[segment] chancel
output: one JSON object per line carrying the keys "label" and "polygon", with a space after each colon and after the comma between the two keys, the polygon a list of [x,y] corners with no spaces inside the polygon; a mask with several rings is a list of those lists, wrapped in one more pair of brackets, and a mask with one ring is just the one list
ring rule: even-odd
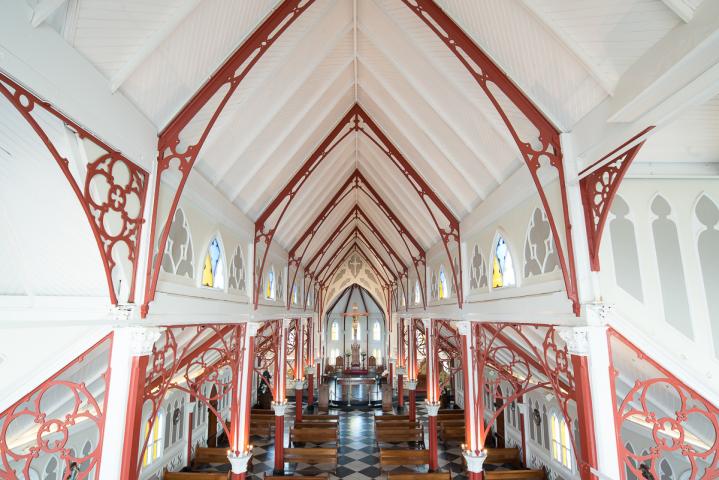
{"label": "chancel", "polygon": [[0,0],[0,480],[304,480],[657,479],[719,479],[719,0]]}

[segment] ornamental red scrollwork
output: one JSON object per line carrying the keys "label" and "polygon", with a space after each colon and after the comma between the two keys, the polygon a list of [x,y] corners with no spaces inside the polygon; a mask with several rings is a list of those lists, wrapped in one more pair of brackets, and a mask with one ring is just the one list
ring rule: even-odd
{"label": "ornamental red scrollwork", "polygon": [[[59,459],[58,466],[59,471],[69,475],[71,463],[79,466],[78,480],[97,477],[100,465],[110,377],[110,361],[112,346],[112,333],[98,342],[50,378],[0,414],[0,480],[17,480],[30,478],[31,469],[36,473],[41,470],[40,461],[45,465],[50,457]],[[99,440],[89,452],[80,454],[80,439],[88,439],[88,431]],[[89,367],[97,367],[96,377],[89,377]]]}
{"label": "ornamental red scrollwork", "polygon": [[[575,315],[579,315],[580,307],[576,282],[573,248],[560,140],[559,131],[474,41],[433,0],[401,0],[442,41],[475,80],[502,120],[530,172],[545,212],[549,220],[554,241],[562,270],[567,296],[573,303]],[[549,202],[538,171],[544,166],[551,166],[556,170],[560,187],[562,211],[555,211]],[[532,125],[536,131],[536,138],[522,138],[518,124],[524,121]],[[562,218],[564,222],[564,240],[560,237],[555,218]],[[517,116],[523,117],[520,121]]]}
{"label": "ornamental red scrollwork", "polygon": [[[228,389],[243,388],[236,381],[240,376],[243,366],[245,344],[246,324],[234,325],[204,325],[173,327],[165,327],[163,336],[155,343],[150,359],[143,400],[150,403],[151,407],[142,439],[142,447],[138,458],[137,475],[141,470],[142,462],[157,415],[169,391],[173,389],[186,393],[205,405],[217,418],[223,418],[216,407],[218,401]],[[231,431],[223,421],[222,427],[228,439],[233,439]],[[211,390],[207,386],[215,386]]]}
{"label": "ornamental red scrollwork", "polygon": [[[280,354],[279,350],[280,346],[282,331],[282,320],[271,320],[273,321],[264,322],[258,330],[255,339],[255,358],[257,362],[254,369],[260,381],[264,383],[270,389],[273,399],[277,400],[277,383],[279,379],[280,371],[280,366],[278,362]],[[264,375],[267,371],[272,377],[270,382]]]}
{"label": "ornamental red scrollwork", "polygon": [[[574,376],[567,347],[561,339],[555,327],[550,325],[504,324],[473,323],[470,342],[471,360],[476,377],[470,395],[473,412],[471,429],[477,433],[478,443],[477,454],[483,448],[492,427],[501,413],[511,404],[518,401],[526,394],[542,389],[553,394],[567,425],[573,427],[575,422],[570,415],[570,402],[575,402]],[[579,454],[573,428],[568,428],[575,457]],[[586,462],[581,458],[577,458],[577,465],[583,469]],[[484,396],[494,400],[490,409]],[[499,388],[503,382],[509,384],[509,389]],[[486,410],[491,410],[491,415],[485,416]]]}
{"label": "ornamental red scrollwork", "polygon": [[[433,319],[433,332],[435,339],[435,352],[433,356],[436,360],[438,369],[439,393],[446,387],[453,385],[453,379],[455,375],[463,370],[463,361],[461,337],[456,329],[446,320]],[[445,373],[444,377],[441,372]]]}
{"label": "ornamental red scrollwork", "polygon": [[[147,172],[58,111],[48,103],[40,99],[4,75],[0,74],[0,92],[13,106],[36,133],[60,168],[77,197],[89,222],[100,252],[107,280],[111,302],[116,305],[120,296],[122,302],[134,303],[137,261],[148,178]],[[94,148],[85,150],[88,154],[91,150],[98,149],[103,153],[83,166],[86,170],[84,181],[76,179],[68,159],[63,156],[42,125],[41,117],[48,114],[76,134],[78,139],[92,143]],[[117,281],[117,260],[124,260],[119,245],[125,245],[127,264],[125,279],[129,289],[125,292],[121,291],[121,282]]]}
{"label": "ornamental red scrollwork", "polygon": [[654,127],[649,127],[592,165],[580,172],[580,188],[584,212],[590,258],[590,266],[593,271],[600,271],[599,251],[603,230],[614,198],[625,175],[631,164],[645,142],[642,141],[622,152],[625,147],[645,134]]}
{"label": "ornamental red scrollwork", "polygon": [[[719,409],[670,373],[616,331],[610,329],[607,334],[610,354],[610,378],[615,401],[614,415],[621,474],[624,480],[631,474],[636,478],[647,478],[648,473],[655,478],[665,478],[661,469],[662,462],[666,461],[676,468],[689,472],[688,479],[719,479]],[[631,434],[635,439],[637,429],[643,430],[648,447],[641,453],[627,449],[628,438],[624,435]]]}

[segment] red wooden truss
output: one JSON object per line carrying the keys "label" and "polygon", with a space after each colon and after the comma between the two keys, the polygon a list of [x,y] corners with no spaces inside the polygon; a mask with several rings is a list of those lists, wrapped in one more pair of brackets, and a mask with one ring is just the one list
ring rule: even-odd
{"label": "red wooden truss", "polygon": [[[110,366],[113,337],[109,334],[41,384],[0,414],[0,480],[18,480],[31,478],[30,470],[41,471],[50,456],[56,456],[60,460],[56,471],[64,477],[69,474],[71,462],[83,466],[76,479],[97,478],[100,466],[110,380]],[[95,431],[99,442],[87,453],[76,453],[67,445],[75,433],[85,433],[86,427]],[[102,368],[97,378],[85,378],[84,369],[97,364]]]}
{"label": "red wooden truss", "polygon": [[[235,392],[243,387],[237,383],[244,368],[246,323],[231,325],[205,325],[168,327],[164,329],[164,334],[154,345],[150,360],[143,399],[143,403],[148,402],[152,405],[147,427],[144,431],[141,448],[138,458],[137,473],[138,477],[142,467],[142,459],[146,450],[153,426],[163,402],[170,390],[175,389],[188,394],[197,401],[202,402],[218,419],[223,417],[216,409],[216,402],[230,389]],[[222,427],[231,442],[236,437],[223,422]],[[236,445],[230,445],[232,450],[238,450]],[[232,425],[233,432],[239,426]]]}
{"label": "red wooden truss", "polygon": [[[281,367],[278,361],[280,357],[280,344],[282,337],[282,320],[271,320],[273,321],[264,322],[257,332],[255,339],[255,362],[254,371],[258,374],[258,378],[267,385],[271,392],[274,400],[278,402],[277,392],[277,388]],[[264,376],[264,372],[268,372],[271,376],[271,382]]]}
{"label": "red wooden truss", "polygon": [[[568,298],[573,302],[575,314],[579,315],[579,303],[576,279],[571,231],[559,134],[558,130],[510,79],[436,3],[431,0],[402,0],[408,8],[418,16],[438,37],[456,57],[474,79],[495,108],[506,126],[531,174],[549,222],[560,262]],[[552,209],[537,172],[544,164],[556,168],[561,192],[561,211]],[[532,123],[537,132],[536,138],[523,138],[512,120]],[[560,237],[555,218],[564,218],[564,240]],[[520,121],[517,116],[523,117]]]}
{"label": "red wooden truss", "polygon": [[[161,265],[161,255],[155,256],[155,252],[163,252],[169,235],[171,223],[188,177],[205,142],[223,110],[243,80],[262,57],[289,27],[313,4],[315,0],[284,0],[222,65],[173,119],[160,134],[158,144],[158,166],[154,192],[154,206],[150,239],[150,244],[158,248],[150,248],[144,302],[141,315],[147,315],[149,304],[154,298]],[[163,175],[180,177],[173,194],[166,218],[158,218],[157,214]],[[199,134],[187,134],[190,130]],[[211,108],[205,108],[211,103]],[[184,136],[194,137],[189,139]]]}
{"label": "red wooden truss", "polygon": [[435,367],[438,374],[438,391],[441,395],[442,390],[447,387],[453,385],[454,376],[458,373],[463,371],[463,364],[462,343],[460,334],[447,320],[433,319],[432,324],[433,333],[435,340],[434,347],[434,351],[431,356],[435,362]]}
{"label": "red wooden truss", "polygon": [[[40,99],[0,72],[0,94],[6,98],[36,133],[63,173],[79,201],[87,218],[96,241],[107,279],[109,294],[112,303],[117,304],[121,292],[116,270],[119,261],[130,287],[125,298],[119,299],[123,303],[134,303],[137,261],[148,178],[147,172],[61,113],[48,103]],[[92,143],[93,149],[84,149],[87,155],[98,149],[97,157],[87,159],[87,165],[83,165],[77,170],[84,170],[84,179],[81,173],[75,173],[71,161],[60,153],[62,149],[53,142],[50,133],[46,130],[48,119],[58,122],[74,133],[80,141]]]}
{"label": "red wooden truss", "polygon": [[[686,385],[617,332],[610,329],[608,335],[610,358],[610,374],[613,396],[615,400],[614,417],[622,479],[627,479],[630,474],[635,478],[665,478],[660,464],[666,458],[673,463],[679,458],[691,474],[686,478],[695,479],[719,479],[719,408]],[[638,428],[647,428],[648,447],[641,452],[628,449],[624,434]]]}
{"label": "red wooden truss", "polygon": [[[483,448],[491,428],[503,411],[512,403],[521,402],[524,395],[540,389],[547,390],[554,395],[567,424],[579,470],[584,471],[587,463],[574,436],[574,422],[569,414],[569,402],[575,402],[575,381],[570,355],[556,328],[550,325],[508,324],[489,324],[476,322],[472,323],[470,343],[471,359],[475,376],[472,391],[468,392],[473,411],[471,428],[477,435],[477,445],[471,445],[477,455]],[[485,399],[486,392],[493,400],[489,406]]]}
{"label": "red wooden truss", "polygon": [[629,167],[643,145],[644,141],[639,142],[627,149],[625,148],[654,128],[649,127],[581,172],[580,173],[580,187],[584,213],[591,267],[592,271],[600,271],[599,251],[603,230],[613,201],[621,183]]}
{"label": "red wooden truss", "polygon": [[[280,223],[295,196],[309,177],[334,148],[353,132],[363,134],[382,151],[399,170],[417,193],[433,219],[449,257],[455,285],[462,285],[461,273],[455,270],[452,251],[460,255],[459,221],[382,131],[358,105],[354,105],[304,163],[300,169],[260,215],[255,223],[255,258],[259,260],[255,273],[255,307],[259,299],[259,291],[269,247]],[[424,271],[426,267],[423,248],[417,243],[368,182],[362,178],[360,173],[356,171],[331,200],[291,250],[289,263],[294,272],[287,276],[292,278],[293,286],[304,254],[316,231],[332,210],[348,193],[349,188],[361,188],[388,217],[408,247],[412,244],[413,249],[410,253],[420,281],[424,283]],[[462,304],[461,287],[458,291],[458,303]],[[426,305],[424,294],[425,289],[422,287],[423,305]],[[459,256],[457,264],[462,264]],[[361,180],[363,187],[358,187]]]}

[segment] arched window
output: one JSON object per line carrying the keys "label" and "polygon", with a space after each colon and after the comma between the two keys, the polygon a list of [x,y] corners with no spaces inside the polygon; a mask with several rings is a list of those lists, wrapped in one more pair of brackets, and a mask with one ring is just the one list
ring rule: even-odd
{"label": "arched window", "polygon": [[446,277],[445,271],[442,265],[439,272],[438,289],[439,298],[444,299],[449,298],[450,294]]}
{"label": "arched window", "polygon": [[311,289],[307,295],[307,305],[308,307],[312,307],[313,303],[314,295],[313,289],[312,291]]}
{"label": "arched window", "polygon": [[[625,448],[628,454],[627,457],[627,462],[630,462],[635,469],[637,468],[636,462],[633,457],[634,453],[634,449],[630,442],[625,443]],[[631,465],[625,464],[625,476],[626,480],[638,480],[638,478],[630,466]]]}
{"label": "arched window", "polygon": [[414,304],[417,305],[421,304],[421,286],[419,280],[417,280],[415,284],[414,297]]}
{"label": "arched window", "polygon": [[660,480],[674,480],[674,476],[673,471],[670,464],[667,459],[663,459],[660,463],[659,467],[660,473]]}
{"label": "arched window", "polygon": [[293,287],[292,298],[292,302],[295,306],[296,305],[299,303],[299,298],[298,287],[296,284]]}
{"label": "arched window", "polygon": [[53,456],[48,462],[45,467],[44,474],[44,480],[57,480],[58,460]]}
{"label": "arched window", "polygon": [[372,356],[375,357],[376,362],[379,366],[381,363],[381,359],[382,355],[381,354],[381,350],[377,348],[376,348],[372,350]]}
{"label": "arched window", "polygon": [[221,245],[217,237],[214,237],[209,243],[205,257],[202,275],[202,285],[208,287],[223,289],[225,285],[225,271],[223,255]]}
{"label": "arched window", "polygon": [[163,449],[163,435],[165,419],[165,413],[161,409],[151,427],[149,418],[146,422],[145,429],[145,435],[149,437],[143,460],[143,465],[147,466],[162,455]]}
{"label": "arched window", "polygon": [[572,466],[572,449],[568,427],[564,419],[559,417],[556,413],[551,413],[551,428],[552,458],[567,468],[571,470]]}
{"label": "arched window", "polygon": [[374,341],[379,341],[381,338],[381,327],[380,322],[376,320],[374,323],[373,327],[373,331],[372,338]]}
{"label": "arched window", "polygon": [[274,269],[272,266],[268,271],[266,279],[265,290],[265,299],[275,300],[275,274]]}
{"label": "arched window", "polygon": [[515,285],[515,274],[512,260],[508,245],[502,236],[498,234],[494,250],[492,282],[492,288],[498,288]]}
{"label": "arched window", "polygon": [[338,341],[339,337],[339,326],[337,321],[336,320],[331,324],[330,337],[331,341]]}

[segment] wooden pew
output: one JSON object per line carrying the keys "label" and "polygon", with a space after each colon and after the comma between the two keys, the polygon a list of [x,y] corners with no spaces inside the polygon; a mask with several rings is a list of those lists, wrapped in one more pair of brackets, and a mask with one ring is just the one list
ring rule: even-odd
{"label": "wooden pew", "polygon": [[520,453],[518,448],[487,448],[487,457],[484,463],[503,465],[504,464],[510,464],[519,468],[521,465]]}
{"label": "wooden pew", "polygon": [[230,473],[190,472],[165,472],[163,475],[163,480],[228,480],[230,477]]}
{"label": "wooden pew", "polygon": [[382,467],[392,465],[425,465],[429,463],[429,451],[426,449],[418,450],[396,449],[380,449],[380,466]]}
{"label": "wooden pew", "polygon": [[301,429],[337,429],[339,425],[335,422],[307,422],[301,421],[303,422],[298,422],[294,423],[294,428]]}
{"label": "wooden pew", "polygon": [[334,415],[320,414],[314,415],[305,414],[301,417],[303,421],[333,421],[331,420],[338,421],[340,416]]}
{"label": "wooden pew", "polygon": [[459,413],[449,412],[447,413],[438,413],[438,419],[442,420],[459,419],[464,419],[465,417],[464,413]]}
{"label": "wooden pew", "polygon": [[465,439],[465,435],[466,431],[464,425],[448,425],[440,424],[439,429],[439,439],[444,443],[451,441],[458,441],[463,442]]}
{"label": "wooden pew", "polygon": [[338,435],[336,429],[318,428],[313,428],[301,429],[291,428],[290,433],[290,440],[293,445],[297,443],[312,443],[317,444],[329,442],[333,442],[337,443]]}
{"label": "wooden pew", "polygon": [[404,420],[409,420],[409,415],[375,415],[374,418],[375,422],[380,421]]}
{"label": "wooden pew", "polygon": [[453,426],[460,425],[465,425],[466,422],[464,418],[448,418],[438,417],[438,424],[443,425]]}
{"label": "wooden pew", "polygon": [[375,424],[375,430],[379,430],[389,428],[393,429],[396,428],[417,428],[423,425],[419,422],[397,421],[398,422],[392,421],[390,422],[381,422]]}
{"label": "wooden pew", "polygon": [[417,442],[421,442],[423,439],[423,429],[411,428],[405,428],[401,429],[384,429],[376,431],[376,440],[378,444],[383,443],[394,443]]}
{"label": "wooden pew", "polygon": [[412,473],[393,473],[389,472],[388,475],[388,480],[416,480],[414,479],[423,480],[451,480],[451,473],[449,472]]}
{"label": "wooden pew", "polygon": [[484,476],[485,480],[545,480],[546,478],[544,470],[495,470],[493,471],[484,471]]}
{"label": "wooden pew", "polygon": [[324,479],[328,479],[328,476],[324,475],[318,475],[314,476],[265,476],[263,480],[307,480]]}
{"label": "wooden pew", "polygon": [[194,459],[192,463],[197,465],[208,464],[226,464],[230,463],[227,457],[227,448],[214,448],[198,447],[196,450]]}
{"label": "wooden pew", "polygon": [[336,466],[338,462],[337,455],[337,448],[286,448],[284,451],[284,461],[288,463],[317,464],[324,464]]}
{"label": "wooden pew", "polygon": [[438,412],[439,414],[450,413],[457,413],[464,414],[464,410],[462,409],[439,409]]}

